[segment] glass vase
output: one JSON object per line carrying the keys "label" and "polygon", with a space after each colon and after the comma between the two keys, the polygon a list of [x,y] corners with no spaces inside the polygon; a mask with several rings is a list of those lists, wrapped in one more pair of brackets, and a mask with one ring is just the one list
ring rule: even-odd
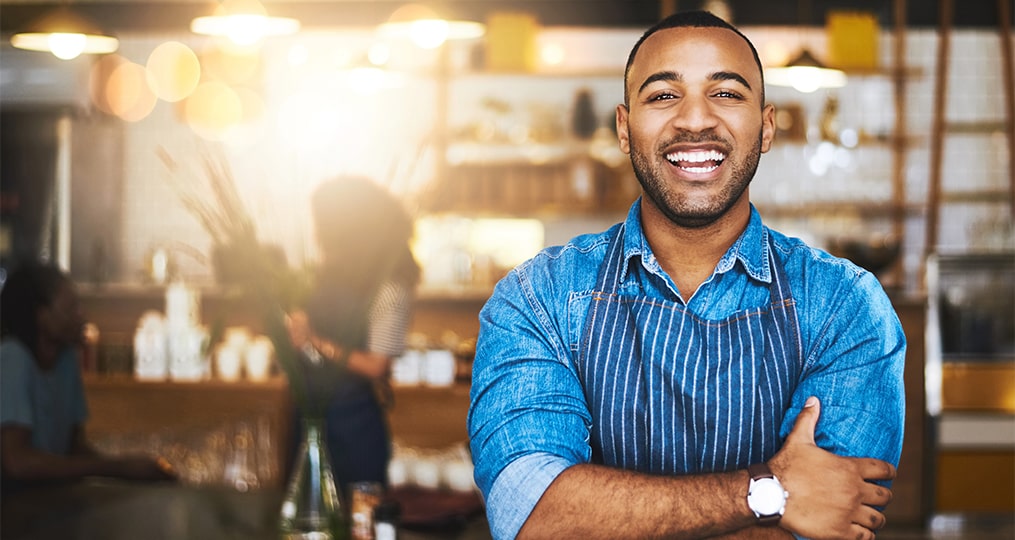
{"label": "glass vase", "polygon": [[325,441],[322,436],[324,422],[320,419],[312,418],[302,420],[302,439],[281,507],[279,526],[279,538],[283,540],[346,540],[350,538],[349,524],[333,474]]}

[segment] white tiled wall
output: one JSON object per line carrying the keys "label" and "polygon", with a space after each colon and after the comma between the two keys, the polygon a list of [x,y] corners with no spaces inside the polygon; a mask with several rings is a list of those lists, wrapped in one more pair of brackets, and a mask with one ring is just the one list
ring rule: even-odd
{"label": "white tiled wall", "polygon": [[[817,144],[782,146],[764,157],[751,194],[758,202],[819,201],[825,198],[863,201],[891,199],[892,154],[887,146],[862,146],[851,150],[835,148],[833,160],[842,165],[830,167],[824,175],[800,166],[822,151]],[[1004,119],[1002,69],[998,34],[989,31],[957,30],[952,34],[945,118],[950,122],[997,124]],[[930,148],[934,106],[934,80],[937,63],[938,36],[934,30],[922,29],[907,32],[906,63],[915,74],[906,81],[906,128],[911,141],[905,160],[906,202],[920,206],[927,201],[931,164]],[[945,137],[942,167],[942,189],[946,192],[979,189],[1007,189],[1008,181],[1008,141],[1000,132],[968,134],[950,134]],[[1014,249],[1010,209],[1002,204],[956,203],[945,205],[939,218],[938,249],[951,252]],[[847,88],[831,91],[840,99],[840,125],[866,128],[873,132],[888,132],[894,123],[893,89],[887,77],[852,77]],[[820,243],[820,236],[867,230],[887,230],[890,224],[869,220],[847,220],[795,219],[775,224]],[[910,213],[905,226],[904,264],[906,285],[911,289],[918,285],[925,242],[925,212],[921,209]],[[777,104],[782,100],[802,101],[811,123],[820,115],[823,96],[794,94],[791,90],[769,91],[769,99]],[[883,65],[890,65],[893,52],[890,33],[881,35],[880,50]],[[756,42],[779,37],[762,30],[757,36],[747,32]],[[817,50],[821,39],[802,39]]]}

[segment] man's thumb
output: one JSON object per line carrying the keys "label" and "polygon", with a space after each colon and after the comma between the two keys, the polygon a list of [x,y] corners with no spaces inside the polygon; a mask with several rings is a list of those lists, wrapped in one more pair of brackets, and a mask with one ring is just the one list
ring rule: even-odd
{"label": "man's thumb", "polygon": [[804,407],[799,414],[794,425],[793,429],[787,438],[787,443],[792,442],[800,444],[815,444],[814,434],[820,411],[820,402],[816,397],[812,396],[806,400]]}

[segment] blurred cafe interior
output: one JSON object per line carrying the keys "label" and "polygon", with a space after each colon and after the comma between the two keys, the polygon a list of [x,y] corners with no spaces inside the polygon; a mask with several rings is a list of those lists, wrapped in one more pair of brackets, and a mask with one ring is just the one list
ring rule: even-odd
{"label": "blurred cafe interior", "polygon": [[[646,27],[677,9],[705,8],[736,23],[757,46],[767,73],[766,98],[777,106],[778,139],[760,164],[750,195],[769,225],[875,272],[892,299],[907,334],[905,442],[884,538],[1015,538],[1015,287],[1012,8],[1011,1],[819,0],[446,0],[264,0],[0,0],[0,272],[35,257],[55,262],[75,279],[88,323],[82,354],[90,442],[103,453],[150,452],[167,458],[193,493],[218,493],[216,518],[193,517],[209,507],[165,497],[78,502],[67,527],[101,527],[110,539],[138,532],[137,516],[159,515],[183,537],[268,538],[286,480],[286,443],[292,432],[289,391],[243,277],[252,258],[277,257],[296,273],[312,267],[319,256],[311,228],[309,196],[322,181],[344,174],[369,176],[397,194],[415,219],[413,252],[423,272],[405,353],[393,366],[394,405],[388,411],[395,447],[388,474],[402,504],[400,532],[404,538],[489,538],[472,477],[465,422],[479,311],[499,277],[540,249],[619,222],[640,192],[627,156],[618,149],[614,121],[627,53]],[[107,39],[64,47],[28,39],[60,10]],[[830,80],[799,79],[786,69],[806,56],[834,75]],[[270,22],[254,27],[216,27],[223,17],[257,12]],[[233,241],[238,221],[252,225],[257,249],[245,251]],[[175,340],[179,353],[150,366],[151,345]],[[48,513],[27,504],[22,525],[41,527]],[[201,536],[208,518],[229,535]],[[421,34],[419,19],[442,23]]]}

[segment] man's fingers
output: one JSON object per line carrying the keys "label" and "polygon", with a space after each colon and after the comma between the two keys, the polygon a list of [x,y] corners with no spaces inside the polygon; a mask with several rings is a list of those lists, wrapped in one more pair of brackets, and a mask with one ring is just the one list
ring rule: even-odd
{"label": "man's fingers", "polygon": [[884,514],[868,506],[861,506],[853,520],[855,524],[859,525],[867,529],[874,531],[881,529],[885,525],[886,521]]}
{"label": "man's fingers", "polygon": [[850,533],[846,538],[858,540],[875,540],[875,535],[873,531],[861,525],[856,524],[852,524],[850,528]]}
{"label": "man's fingers", "polygon": [[859,468],[859,472],[864,479],[869,480],[890,480],[895,478],[896,474],[896,468],[891,464],[881,460],[870,458],[857,458]]}
{"label": "man's fingers", "polygon": [[862,494],[862,502],[866,505],[886,507],[891,501],[893,497],[893,494],[891,490],[885,487],[874,484],[867,484],[863,493]]}
{"label": "man's fingers", "polygon": [[799,414],[794,425],[793,429],[787,438],[787,443],[793,442],[799,444],[815,444],[814,434],[820,411],[820,402],[816,397],[812,396],[807,399],[804,407]]}

